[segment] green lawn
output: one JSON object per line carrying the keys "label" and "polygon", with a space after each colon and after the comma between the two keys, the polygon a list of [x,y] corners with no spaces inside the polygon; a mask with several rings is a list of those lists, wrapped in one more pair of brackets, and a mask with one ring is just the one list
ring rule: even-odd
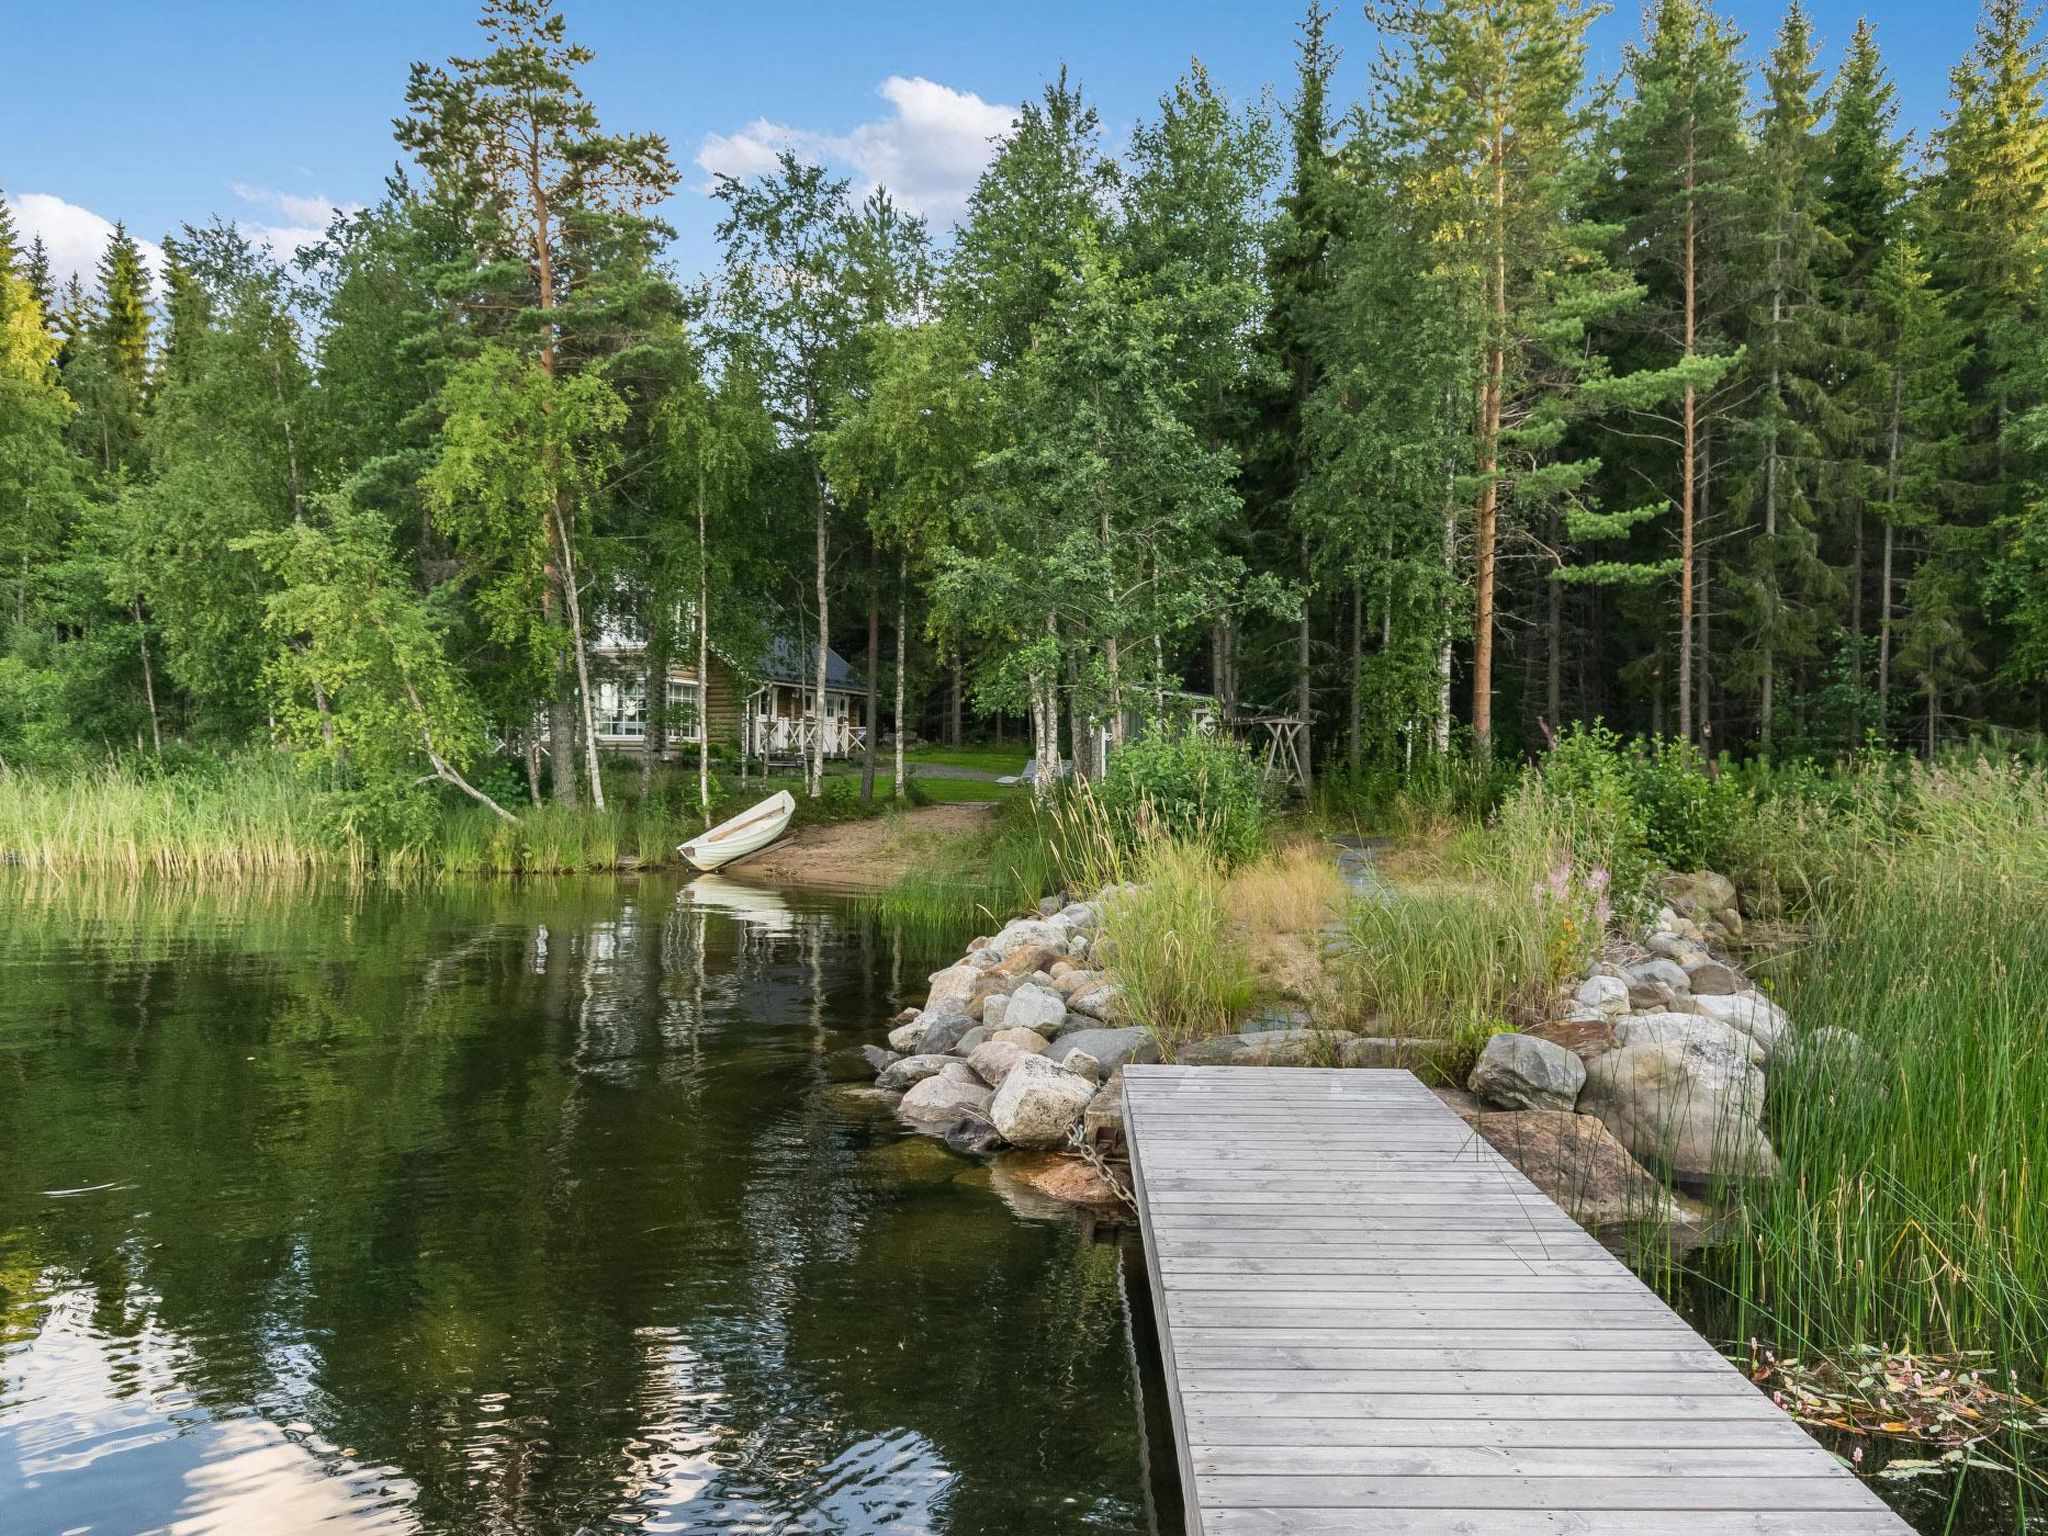
{"label": "green lawn", "polygon": [[975,769],[1000,774],[1016,774],[1021,772],[1029,755],[1029,747],[1021,742],[1001,747],[985,746],[968,746],[957,748],[926,747],[906,754],[906,761],[913,765],[931,765]]}

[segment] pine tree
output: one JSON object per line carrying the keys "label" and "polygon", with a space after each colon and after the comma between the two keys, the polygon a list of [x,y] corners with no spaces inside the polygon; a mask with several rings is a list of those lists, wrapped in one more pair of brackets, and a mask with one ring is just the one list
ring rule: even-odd
{"label": "pine tree", "polygon": [[[431,179],[436,195],[468,216],[476,250],[461,308],[472,319],[511,313],[510,332],[550,382],[617,348],[619,314],[647,304],[654,255],[670,231],[650,210],[673,190],[678,177],[661,136],[607,134],[577,80],[594,53],[571,40],[553,0],[485,0],[481,25],[491,46],[482,56],[453,58],[448,68],[414,65],[396,135]],[[580,521],[591,511],[568,498],[575,474],[557,476],[563,498],[538,511],[551,552],[540,600],[550,632],[566,631],[591,801],[603,808],[578,548]],[[560,666],[550,724],[556,793],[567,804],[577,799],[572,742],[576,734],[567,669]],[[552,390],[542,385],[531,396],[550,399]]]}
{"label": "pine tree", "polygon": [[[1746,80],[1738,55],[1739,34],[1695,0],[1661,0],[1647,18],[1648,36],[1624,53],[1624,74],[1631,93],[1605,136],[1611,182],[1599,215],[1616,226],[1618,252],[1645,295],[1617,319],[1629,372],[1595,392],[1628,408],[1631,420],[1628,460],[1637,478],[1649,480],[1678,511],[1677,556],[1642,565],[1613,561],[1566,568],[1562,575],[1580,580],[1677,581],[1678,735],[1693,739],[1695,700],[1705,694],[1695,659],[1698,532],[1703,418],[1715,414],[1717,392],[1742,358],[1728,331],[1741,299],[1737,278],[1745,227],[1748,148],[1741,119]],[[1640,511],[1582,515],[1572,520],[1575,538],[1621,536],[1643,519]],[[1643,474],[1646,437],[1675,449],[1668,480]]]}
{"label": "pine tree", "polygon": [[1597,465],[1560,458],[1553,452],[1588,361],[1583,344],[1587,323],[1630,298],[1606,269],[1588,231],[1569,218],[1590,121],[1581,97],[1587,28],[1597,11],[1578,0],[1444,0],[1396,4],[1374,13],[1401,70],[1388,102],[1389,120],[1406,147],[1406,194],[1427,214],[1431,239],[1477,297],[1478,400],[1474,441],[1472,746],[1481,759],[1492,753],[1497,576],[1503,516],[1534,514],[1576,496]]}

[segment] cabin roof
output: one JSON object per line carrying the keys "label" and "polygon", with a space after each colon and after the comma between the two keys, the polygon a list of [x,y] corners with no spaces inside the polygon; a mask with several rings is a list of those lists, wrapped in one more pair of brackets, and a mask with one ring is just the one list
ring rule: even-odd
{"label": "cabin roof", "polygon": [[[798,642],[787,636],[778,635],[771,642],[767,653],[758,664],[757,674],[766,681],[815,685],[817,648],[815,641]],[[857,690],[865,686],[865,680],[836,650],[828,646],[826,652],[827,688]]]}

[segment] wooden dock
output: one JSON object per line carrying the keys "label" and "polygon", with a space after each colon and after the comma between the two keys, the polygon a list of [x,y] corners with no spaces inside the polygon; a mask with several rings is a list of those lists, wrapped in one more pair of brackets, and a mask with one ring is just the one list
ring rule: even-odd
{"label": "wooden dock", "polygon": [[1187,1529],[1196,1536],[1907,1536],[1910,1528],[1407,1071],[1132,1066],[1125,1067],[1126,1127],[1188,1513]]}

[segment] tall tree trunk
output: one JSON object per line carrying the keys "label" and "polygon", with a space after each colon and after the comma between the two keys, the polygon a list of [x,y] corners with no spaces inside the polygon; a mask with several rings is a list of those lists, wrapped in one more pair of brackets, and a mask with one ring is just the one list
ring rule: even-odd
{"label": "tall tree trunk", "polygon": [[555,686],[549,702],[549,749],[554,801],[563,808],[574,809],[580,805],[577,763],[577,715],[573,680],[567,661],[557,658]]}
{"label": "tall tree trunk", "polygon": [[[894,712],[894,797],[900,801],[908,797],[905,758],[905,711],[907,655],[907,554],[899,558],[899,579],[894,640],[896,653]],[[958,653],[956,649],[954,665],[956,714],[954,734],[957,738]]]}
{"label": "tall tree trunk", "polygon": [[1362,714],[1361,685],[1364,615],[1362,585],[1355,577],[1352,583],[1351,634],[1349,667],[1347,752],[1350,771],[1355,777],[1360,770],[1362,755]]}
{"label": "tall tree trunk", "polygon": [[530,804],[537,809],[543,804],[540,774],[540,743],[538,731],[530,728],[524,732],[522,756],[525,764]]}
{"label": "tall tree trunk", "polygon": [[[1678,734],[1681,740],[1692,741],[1694,733],[1693,691],[1695,514],[1696,392],[1691,382],[1684,386],[1682,412],[1680,609],[1678,671]],[[1686,221],[1683,280],[1684,355],[1688,361],[1694,354],[1696,339],[1697,285],[1697,226],[1695,197],[1695,172],[1689,135],[1686,171]]]}
{"label": "tall tree trunk", "polygon": [[[1447,608],[1439,638],[1437,656],[1438,694],[1433,747],[1439,756],[1449,755],[1451,739],[1452,681],[1453,668],[1452,615]],[[1442,559],[1448,590],[1456,590],[1457,508],[1455,497],[1455,462],[1447,452],[1444,464],[1445,492],[1442,543]],[[1447,388],[1447,409],[1452,397]]]}
{"label": "tall tree trunk", "polygon": [[865,695],[864,699],[865,733],[863,757],[861,799],[864,804],[872,803],[873,797],[878,743],[877,716],[879,694],[877,669],[880,657],[880,596],[878,579],[871,566],[868,596]]}
{"label": "tall tree trunk", "polygon": [[1893,614],[1895,527],[1900,479],[1903,394],[1902,368],[1893,366],[1887,461],[1887,513],[1884,521],[1881,563],[1878,675],[1879,729],[1889,738],[1889,701]]}
{"label": "tall tree trunk", "polygon": [[585,763],[592,807],[600,812],[606,808],[600,774],[592,692],[588,665],[586,641],[581,620],[576,565],[561,502],[558,496],[554,506],[555,524],[560,541],[562,580],[561,584],[570,627],[584,737]]}
{"label": "tall tree trunk", "polygon": [[807,767],[807,792],[813,798],[821,798],[824,766],[825,699],[829,679],[828,504],[822,471],[814,470],[816,501],[815,536],[815,576],[818,611],[817,632],[815,722]]}
{"label": "tall tree trunk", "polygon": [[1506,287],[1506,127],[1497,122],[1489,146],[1493,178],[1491,243],[1492,255],[1488,295],[1490,332],[1485,350],[1475,460],[1479,489],[1475,520],[1474,655],[1472,722],[1474,755],[1482,761],[1491,755],[1497,525],[1499,505],[1499,441],[1504,409],[1508,315]]}
{"label": "tall tree trunk", "polygon": [[[1711,578],[1709,554],[1704,542],[1698,550],[1697,608],[1698,612],[1698,643],[1695,655],[1697,671],[1696,687],[1698,739],[1703,752],[1711,758],[1713,751],[1711,676],[1712,655],[1711,636]],[[1698,521],[1702,530],[1709,525],[1712,466],[1712,435],[1710,425],[1702,428],[1700,443]]]}
{"label": "tall tree trunk", "polygon": [[1302,604],[1297,636],[1295,712],[1303,723],[1302,735],[1303,745],[1302,760],[1304,794],[1309,790],[1313,706],[1311,664],[1311,577],[1309,553],[1305,539],[1301,553],[1304,582]]}
{"label": "tall tree trunk", "polygon": [[[708,632],[709,628],[706,472],[700,464],[698,476],[697,521],[699,590],[696,618],[697,654],[698,746],[698,782],[700,814],[707,829],[711,823],[709,712]],[[746,757],[743,717],[740,758],[742,778],[744,782]]]}
{"label": "tall tree trunk", "polygon": [[1773,360],[1770,375],[1770,397],[1773,413],[1766,441],[1764,482],[1765,592],[1764,638],[1761,662],[1758,725],[1760,744],[1767,754],[1772,744],[1775,684],[1775,638],[1779,621],[1777,582],[1778,578],[1776,542],[1779,471],[1777,411],[1780,405],[1781,378],[1778,363],[1778,336],[1783,310],[1783,291],[1781,279],[1773,289],[1770,328]]}
{"label": "tall tree trunk", "polygon": [[[1563,582],[1554,575],[1547,583],[1545,626],[1545,721],[1553,733],[1562,729],[1562,703]],[[1551,548],[1562,549],[1562,537],[1559,515],[1553,508],[1549,519]]]}

